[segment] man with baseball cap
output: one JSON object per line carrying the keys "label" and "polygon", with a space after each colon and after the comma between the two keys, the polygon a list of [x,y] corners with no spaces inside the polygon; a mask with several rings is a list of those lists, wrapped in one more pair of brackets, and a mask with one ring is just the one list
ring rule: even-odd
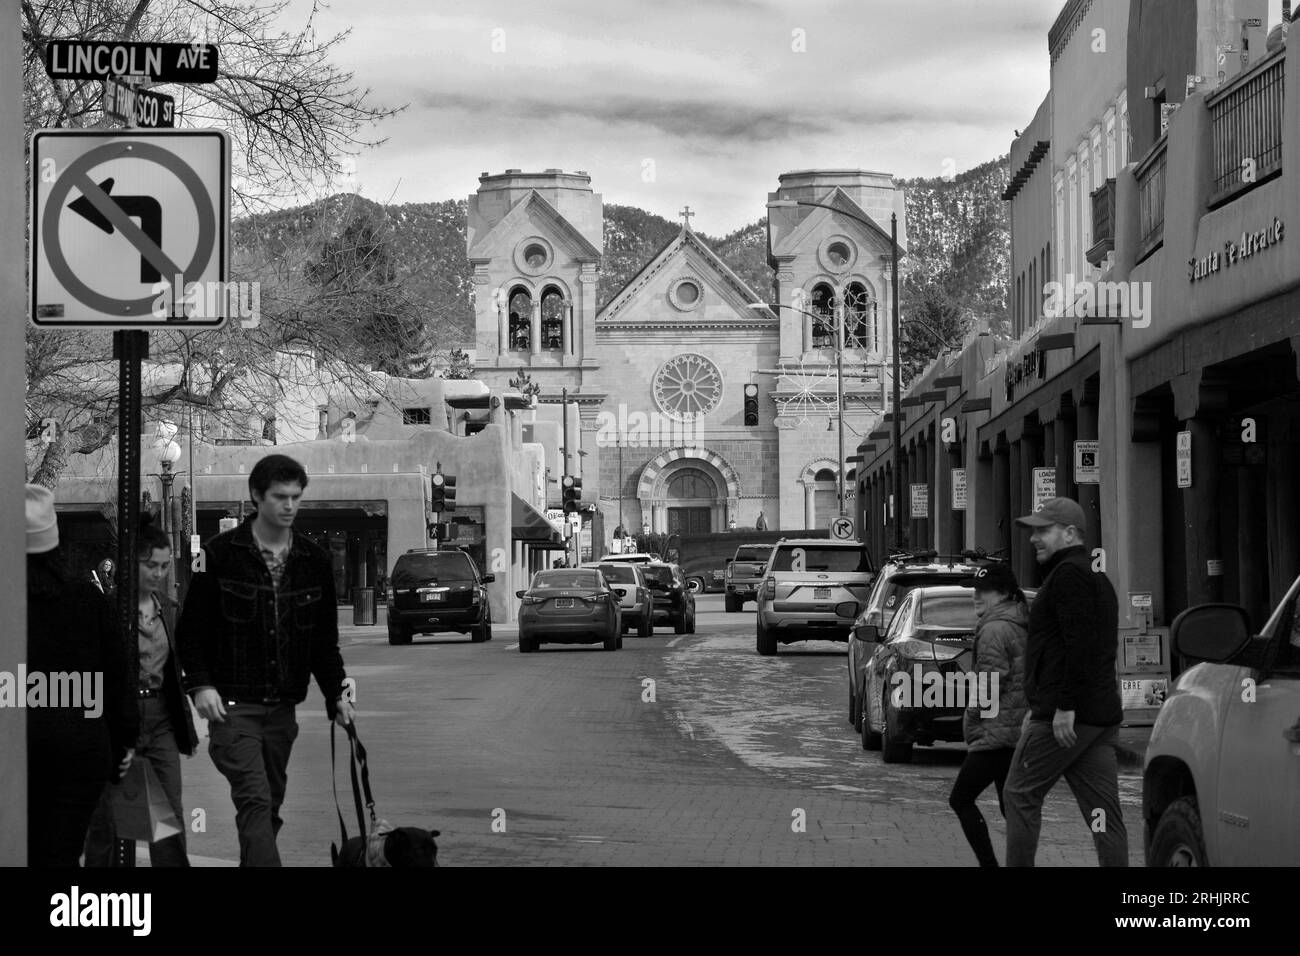
{"label": "man with baseball cap", "polygon": [[1122,713],[1115,663],[1118,637],[1118,601],[1107,575],[1093,570],[1091,555],[1084,545],[1086,521],[1081,505],[1069,498],[1053,498],[1032,514],[1015,520],[1017,524],[1031,528],[1030,542],[1046,575],[1029,613],[1025,689],[1030,711],[1004,788],[1008,866],[1034,866],[1044,798],[1064,775],[1089,826],[1101,866],[1128,866],[1128,842],[1119,802],[1116,744]]}

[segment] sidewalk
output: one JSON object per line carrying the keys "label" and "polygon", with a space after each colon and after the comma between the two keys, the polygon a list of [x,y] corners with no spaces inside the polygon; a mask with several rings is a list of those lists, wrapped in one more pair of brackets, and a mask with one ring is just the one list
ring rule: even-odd
{"label": "sidewalk", "polygon": [[1145,755],[1153,727],[1149,726],[1139,726],[1129,727],[1121,726],[1119,733],[1118,758],[1122,765],[1142,768],[1145,759]]}

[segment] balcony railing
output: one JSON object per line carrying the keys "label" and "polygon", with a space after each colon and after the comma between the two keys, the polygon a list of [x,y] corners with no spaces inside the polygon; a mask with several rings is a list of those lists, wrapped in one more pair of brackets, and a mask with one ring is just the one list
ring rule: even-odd
{"label": "balcony railing", "polygon": [[1110,178],[1091,194],[1093,246],[1087,251],[1086,256],[1090,264],[1098,266],[1114,248],[1114,232],[1116,193],[1116,179]]}
{"label": "balcony railing", "polygon": [[1167,139],[1161,138],[1138,167],[1136,173],[1139,203],[1139,232],[1140,236],[1138,258],[1144,258],[1162,244],[1165,213],[1165,195],[1167,152]]}
{"label": "balcony railing", "polygon": [[1283,93],[1284,89],[1285,51],[1285,46],[1206,99],[1211,119],[1213,175],[1211,206],[1218,205],[1280,173],[1282,164]]}

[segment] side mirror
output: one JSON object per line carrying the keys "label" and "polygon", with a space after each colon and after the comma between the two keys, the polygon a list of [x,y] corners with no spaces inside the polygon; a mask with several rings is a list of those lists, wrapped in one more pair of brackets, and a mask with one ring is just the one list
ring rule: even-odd
{"label": "side mirror", "polygon": [[1223,603],[1212,603],[1186,609],[1177,616],[1171,626],[1171,644],[1175,653],[1193,660],[1220,663],[1228,661],[1246,646],[1251,637],[1249,615],[1242,607]]}
{"label": "side mirror", "polygon": [[521,589],[522,590],[516,590],[515,595],[517,598],[521,598],[525,595],[526,591]]}
{"label": "side mirror", "polygon": [[860,604],[856,601],[839,602],[836,606],[836,614],[841,617],[846,617],[854,619],[860,614]]}
{"label": "side mirror", "polygon": [[876,625],[868,624],[860,624],[855,627],[855,635],[858,640],[865,643],[877,643],[880,637],[880,633],[879,629]]}
{"label": "side mirror", "polygon": [[481,580],[483,584],[492,583],[495,581],[495,575],[490,573],[483,576]]}

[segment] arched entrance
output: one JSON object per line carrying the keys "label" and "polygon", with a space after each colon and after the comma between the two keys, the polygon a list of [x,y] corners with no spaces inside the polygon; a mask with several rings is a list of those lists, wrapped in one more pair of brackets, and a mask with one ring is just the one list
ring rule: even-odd
{"label": "arched entrance", "polygon": [[827,459],[809,463],[804,469],[799,479],[804,491],[804,513],[805,527],[810,529],[828,527],[832,519],[839,514],[838,491],[838,472],[834,462]]}
{"label": "arched entrance", "polygon": [[705,533],[726,530],[729,519],[737,514],[740,494],[738,478],[732,466],[714,452],[697,449],[674,449],[657,457],[644,468],[637,486],[643,514],[654,531],[662,533]]}

